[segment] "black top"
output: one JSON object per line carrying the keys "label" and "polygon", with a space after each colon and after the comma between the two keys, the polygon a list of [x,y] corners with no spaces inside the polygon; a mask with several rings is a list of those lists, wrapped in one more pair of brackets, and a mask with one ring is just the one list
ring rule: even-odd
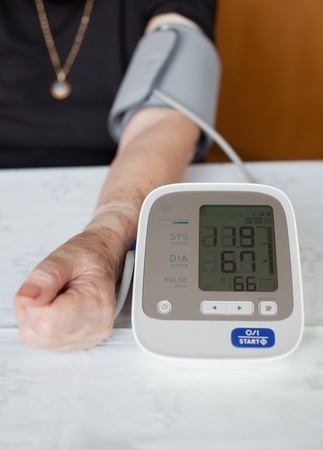
{"label": "black top", "polygon": [[[72,89],[70,96],[64,100],[56,100],[50,96],[49,87],[56,78],[40,26],[34,0],[0,0],[0,167],[35,167],[92,165],[109,164],[115,155],[116,145],[108,135],[107,118],[111,105],[132,53],[150,18],[161,13],[176,12],[196,22],[212,40],[215,11],[215,0],[95,0],[91,17],[81,48],[68,76]],[[45,7],[57,50],[63,65],[72,45],[82,14],[85,0],[44,0]]]}

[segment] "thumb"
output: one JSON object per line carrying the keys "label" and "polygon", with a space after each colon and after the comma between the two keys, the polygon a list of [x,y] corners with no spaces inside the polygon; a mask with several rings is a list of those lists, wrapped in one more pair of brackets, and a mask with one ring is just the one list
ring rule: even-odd
{"label": "thumb", "polygon": [[72,262],[64,258],[51,255],[44,260],[33,270],[24,283],[17,292],[15,296],[15,302],[19,302],[20,305],[29,306],[42,306],[51,303],[68,282],[72,279],[73,271],[73,266]]}

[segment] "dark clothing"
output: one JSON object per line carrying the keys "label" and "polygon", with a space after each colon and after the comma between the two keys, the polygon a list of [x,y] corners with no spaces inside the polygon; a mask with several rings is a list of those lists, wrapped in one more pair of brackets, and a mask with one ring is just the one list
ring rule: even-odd
{"label": "dark clothing", "polygon": [[[95,0],[91,17],[80,51],[67,77],[72,87],[71,95],[64,100],[56,100],[50,96],[49,87],[56,78],[41,29],[35,5],[33,0],[0,0],[0,167],[34,167],[91,165],[109,164],[115,155],[116,145],[109,136],[107,129],[107,116],[134,49],[150,18],[161,13],[176,12],[196,22],[212,40],[215,11],[215,0]],[[49,22],[59,56],[63,66],[72,45],[83,12],[84,0],[44,0]]]}

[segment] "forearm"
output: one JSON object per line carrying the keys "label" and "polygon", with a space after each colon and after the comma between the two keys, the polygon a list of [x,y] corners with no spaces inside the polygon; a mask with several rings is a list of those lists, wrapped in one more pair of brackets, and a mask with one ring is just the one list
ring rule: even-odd
{"label": "forearm", "polygon": [[159,186],[170,183],[182,181],[185,168],[194,156],[196,142],[199,136],[199,130],[193,123],[174,110],[154,108],[140,111],[132,120],[126,128],[115,159],[110,168],[99,198],[93,218],[87,229],[99,228],[114,232],[117,240],[116,245],[117,261],[120,261],[135,239],[139,214],[142,203],[149,192]]}
{"label": "forearm", "polygon": [[[124,129],[117,154],[108,172],[92,219],[82,232],[74,236],[55,250],[33,270],[15,296],[14,305],[21,338],[24,342],[33,347],[48,348],[67,351],[88,348],[100,342],[112,333],[115,311],[115,284],[122,270],[125,255],[136,237],[140,209],[145,198],[152,190],[162,185],[182,181],[186,165],[193,159],[200,132],[196,125],[176,111],[166,108],[149,108],[141,110],[135,114]],[[172,21],[194,26],[190,21],[176,14],[154,17],[147,27],[147,33],[160,24]]]}

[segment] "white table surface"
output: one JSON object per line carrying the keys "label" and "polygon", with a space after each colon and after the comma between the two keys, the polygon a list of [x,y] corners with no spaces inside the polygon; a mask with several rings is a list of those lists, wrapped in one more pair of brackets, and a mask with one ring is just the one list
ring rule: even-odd
{"label": "white table surface", "polygon": [[[305,300],[305,332],[301,345],[293,355],[278,364],[262,369],[225,371],[217,370],[188,370],[169,367],[144,354],[136,345],[131,329],[129,303],[118,321],[112,337],[93,349],[67,354],[26,348],[19,340],[12,307],[12,296],[31,269],[53,249],[82,228],[90,218],[97,196],[106,173],[105,168],[74,168],[0,171],[0,450],[7,450],[84,450],[197,450],[322,450],[323,444],[323,161],[312,162],[254,163],[248,165],[261,183],[272,185],[284,191],[293,203],[298,224]],[[187,181],[244,181],[237,169],[230,164],[191,166],[186,175]]]}

